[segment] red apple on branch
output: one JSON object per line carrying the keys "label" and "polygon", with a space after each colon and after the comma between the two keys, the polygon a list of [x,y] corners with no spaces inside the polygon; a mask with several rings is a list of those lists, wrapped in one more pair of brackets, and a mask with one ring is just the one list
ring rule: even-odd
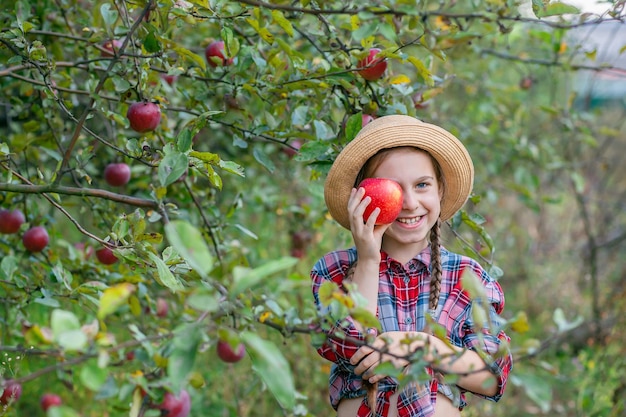
{"label": "red apple on branch", "polygon": [[43,394],[40,400],[40,404],[43,410],[46,411],[50,408],[55,406],[59,406],[62,405],[62,401],[60,397],[58,395],[50,393],[47,393]]}
{"label": "red apple on branch", "polygon": [[5,234],[13,234],[18,232],[21,226],[25,221],[25,216],[19,209],[15,209],[11,211],[7,210],[0,210],[0,233]]}
{"label": "red apple on branch", "polygon": [[131,172],[130,168],[127,164],[123,163],[112,163],[107,165],[104,171],[104,178],[107,183],[112,186],[122,186],[128,183],[131,176]]}
{"label": "red apple on branch", "polygon": [[4,389],[0,397],[0,405],[5,406],[12,403],[16,402],[21,397],[22,391],[22,386],[17,382],[13,380],[9,379],[0,384],[0,389]]}
{"label": "red apple on branch", "polygon": [[186,390],[182,389],[178,396],[177,396],[170,392],[166,392],[164,396],[163,401],[158,408],[164,411],[164,413],[162,413],[162,417],[186,417],[189,415],[191,407],[191,402],[189,394]]}
{"label": "red apple on branch", "polygon": [[207,46],[205,50],[205,56],[207,61],[210,66],[214,68],[218,66],[228,66],[234,64],[234,58],[225,58],[225,45],[224,41],[214,41]]}
{"label": "red apple on branch", "polygon": [[395,181],[385,178],[366,178],[359,184],[359,188],[361,187],[365,189],[365,196],[369,196],[371,200],[364,212],[364,221],[366,221],[377,206],[381,210],[376,221],[377,225],[393,223],[401,211],[403,203],[403,192],[401,186]]}
{"label": "red apple on branch", "polygon": [[134,130],[140,133],[143,133],[155,130],[159,125],[161,117],[161,111],[158,104],[151,102],[144,101],[142,102],[136,102],[130,105],[127,112],[127,117],[130,123],[130,127]]}
{"label": "red apple on branch", "polygon": [[111,40],[104,42],[102,45],[103,51],[101,51],[101,56],[104,57],[111,57],[115,56],[115,55],[121,47],[122,46],[122,42],[118,40]]}
{"label": "red apple on branch", "polygon": [[169,310],[169,306],[167,302],[168,301],[163,298],[158,297],[156,303],[156,315],[161,318],[163,318],[167,316]]}
{"label": "red apple on branch", "polygon": [[358,61],[358,67],[362,69],[357,72],[365,79],[369,81],[379,80],[383,75],[387,68],[387,63],[385,58],[376,56],[382,51],[378,48],[371,48],[368,53],[367,57],[363,59]]}
{"label": "red apple on branch", "polygon": [[34,226],[24,233],[22,237],[22,242],[24,246],[28,251],[33,252],[40,252],[48,245],[49,241],[49,236],[47,230],[42,226]]}
{"label": "red apple on branch", "polygon": [[217,343],[216,349],[218,357],[225,362],[230,363],[234,363],[240,361],[244,357],[246,352],[245,347],[243,343],[239,343],[235,348],[226,340],[219,340]]}
{"label": "red apple on branch", "polygon": [[117,262],[119,260],[118,259],[110,248],[106,247],[103,247],[95,251],[97,259],[103,264],[107,265],[111,265]]}

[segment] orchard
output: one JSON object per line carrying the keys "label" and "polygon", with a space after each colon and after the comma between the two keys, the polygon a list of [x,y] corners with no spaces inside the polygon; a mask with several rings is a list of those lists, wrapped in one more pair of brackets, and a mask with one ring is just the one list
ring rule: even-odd
{"label": "orchard", "polygon": [[[329,217],[323,201],[323,181],[336,155],[369,122],[386,114],[407,114],[449,129],[466,145],[475,162],[474,193],[462,211],[443,226],[446,246],[475,258],[500,281],[507,297],[504,319],[516,363],[502,402],[471,401],[464,416],[623,415],[626,389],[623,328],[625,315],[626,170],[621,157],[626,151],[626,65],[623,60],[626,36],[614,36],[614,42],[592,41],[606,27],[624,35],[625,0],[605,3],[604,12],[589,12],[563,1],[423,1],[353,2],[178,0],[154,1],[20,0],[0,5],[0,416],[306,416],[333,415],[328,399],[328,363],[314,351],[325,340],[330,318],[314,310],[309,270],[325,252],[352,245],[351,236]],[[359,298],[330,285],[325,291],[330,309],[348,314],[367,326],[377,327],[377,318],[364,312]],[[402,199],[378,182],[372,198],[381,197],[381,211],[396,210]],[[610,89],[583,89],[589,79],[599,84],[611,80]]]}

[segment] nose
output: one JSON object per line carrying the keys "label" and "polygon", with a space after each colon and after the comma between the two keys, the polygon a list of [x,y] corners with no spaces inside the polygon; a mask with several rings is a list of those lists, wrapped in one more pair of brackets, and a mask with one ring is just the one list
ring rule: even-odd
{"label": "nose", "polygon": [[402,210],[411,212],[414,211],[419,207],[419,196],[411,190],[403,189],[403,205]]}

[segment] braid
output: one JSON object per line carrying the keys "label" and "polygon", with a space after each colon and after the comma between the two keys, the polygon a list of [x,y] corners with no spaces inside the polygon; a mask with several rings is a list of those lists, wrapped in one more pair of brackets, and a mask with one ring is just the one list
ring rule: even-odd
{"label": "braid", "polygon": [[440,249],[440,226],[441,222],[439,219],[430,231],[431,253],[431,269],[430,292],[429,304],[431,309],[436,309],[438,302],[441,284],[442,275],[442,271]]}

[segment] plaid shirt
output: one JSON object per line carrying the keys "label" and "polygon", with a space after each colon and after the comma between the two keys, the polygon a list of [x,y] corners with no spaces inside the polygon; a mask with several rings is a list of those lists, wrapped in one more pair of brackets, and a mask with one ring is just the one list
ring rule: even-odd
{"label": "plaid shirt", "polygon": [[[452,345],[495,355],[502,341],[509,342],[509,338],[502,330],[495,336],[481,324],[483,336],[476,335],[471,311],[472,301],[461,285],[462,272],[468,267],[482,281],[489,304],[489,314],[493,328],[501,328],[502,320],[499,316],[504,306],[504,294],[499,284],[489,276],[475,260],[448,251],[441,247],[442,279],[438,306],[435,311],[429,310],[430,258],[430,247],[424,250],[404,266],[381,250],[377,316],[384,331],[422,331],[425,326],[427,313],[447,330],[447,336]],[[361,376],[356,375],[349,360],[360,346],[347,341],[329,337],[318,350],[319,354],[333,363],[329,380],[330,403],[336,410],[341,399],[363,397],[365,393]],[[431,369],[426,369],[433,379],[422,390],[406,389],[398,396],[398,407],[399,417],[423,417],[432,416],[438,391],[454,400],[454,396],[450,386],[438,382]],[[357,258],[356,248],[328,253],[316,263],[311,272],[313,296],[318,309],[323,313],[327,310],[320,303],[318,291],[324,282],[333,281],[341,287],[347,271]],[[503,394],[512,364],[512,356],[507,352],[487,361],[488,368],[496,375],[499,389],[495,396],[486,398],[497,402]],[[378,390],[376,417],[386,416],[389,408],[389,399],[398,387],[397,380],[387,377],[379,382]],[[326,334],[335,334],[339,331],[352,338],[364,341],[366,336],[359,331],[350,317],[340,317]],[[370,411],[364,398],[357,417],[368,417]],[[464,391],[454,401],[461,409],[466,405]]]}

